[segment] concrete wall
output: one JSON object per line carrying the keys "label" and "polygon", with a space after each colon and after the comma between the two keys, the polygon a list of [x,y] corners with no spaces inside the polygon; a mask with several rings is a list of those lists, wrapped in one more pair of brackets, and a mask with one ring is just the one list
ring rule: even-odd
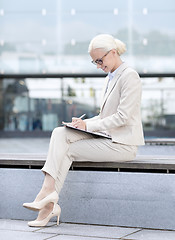
{"label": "concrete wall", "polygon": [[[123,226],[170,229],[175,229],[175,174],[160,174],[142,173],[102,172],[75,171],[70,171],[67,178],[60,196],[60,205],[62,209],[61,222],[86,223]],[[41,186],[43,179],[43,175],[40,170],[18,169],[0,169],[0,218],[13,219],[23,219],[28,220],[35,219],[37,212],[30,211],[22,207],[23,202],[28,202],[33,201]]]}

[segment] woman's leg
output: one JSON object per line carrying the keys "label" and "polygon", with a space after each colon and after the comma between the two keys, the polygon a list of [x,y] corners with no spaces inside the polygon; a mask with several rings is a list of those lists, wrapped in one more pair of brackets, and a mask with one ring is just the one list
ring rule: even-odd
{"label": "woman's leg", "polygon": [[[46,173],[45,179],[41,190],[36,199],[41,199],[47,195],[46,190],[56,189],[58,196],[63,185],[68,172],[71,165],[72,161],[102,161],[126,161],[134,159],[136,154],[137,146],[130,146],[114,143],[110,140],[103,138],[92,138],[92,136],[88,134],[64,128],[56,128],[53,132],[51,139],[48,155],[46,162],[42,170]],[[52,202],[44,208],[39,212],[39,219],[44,215],[48,215],[53,207]]]}
{"label": "woman's leg", "polygon": [[82,139],[78,141],[75,141],[71,143],[67,152],[64,158],[64,161],[61,162],[57,176],[55,180],[55,187],[58,194],[58,196],[63,186],[64,182],[69,170],[72,161],[82,161],[103,162],[115,162],[130,161],[134,159],[136,155],[137,150],[137,146],[131,146],[122,144],[114,143],[110,140],[105,138],[94,138],[90,138]]}
{"label": "woman's leg", "polygon": [[39,201],[45,197],[46,196],[55,191],[55,180],[52,176],[47,173],[46,172],[43,184],[41,189],[35,200],[35,201]]}
{"label": "woman's leg", "polygon": [[91,135],[63,127],[57,127],[59,128],[55,128],[52,134],[49,147],[48,155],[44,166],[41,170],[46,174],[45,177],[42,188],[40,192],[37,197],[37,199],[42,198],[44,191],[46,196],[48,192],[54,191],[56,189],[59,194],[60,191],[59,189],[58,178],[61,182],[61,186],[64,182],[65,171],[67,174],[67,169],[69,170],[70,167],[72,163],[72,159],[68,157],[67,158],[67,153],[69,150],[70,145],[74,142],[76,142],[83,139],[88,139],[93,137]]}
{"label": "woman's leg", "polygon": [[[72,162],[73,161],[103,161],[126,161],[134,159],[136,154],[137,148],[136,146],[130,146],[114,143],[110,140],[104,138],[100,138],[94,139],[91,135],[87,134],[79,134],[79,132],[73,130],[69,131],[65,131],[66,129],[57,128],[53,132],[49,149],[48,157],[45,165],[42,170],[46,173],[45,179],[40,193],[37,197],[38,199],[44,197],[47,190],[51,191],[55,188],[59,195]],[[43,219],[49,215],[53,208],[53,203],[48,203],[39,213],[37,219],[39,221]],[[64,149],[60,149],[61,144]],[[51,177],[50,172],[52,175]]]}
{"label": "woman's leg", "polygon": [[[73,142],[75,142],[81,139],[89,138],[93,138],[90,135],[69,129],[63,128],[56,128],[53,132],[51,137],[49,149],[47,159],[45,164],[42,170],[45,174],[45,178],[41,189],[35,200],[35,201],[39,201],[48,195],[56,189],[57,193],[59,194],[63,184],[72,162],[70,158],[67,156],[67,152],[69,148],[69,145]],[[44,208],[40,210],[38,216],[36,220],[38,221],[42,220],[48,216],[48,215],[53,209],[54,204],[52,203],[48,203]]]}
{"label": "woman's leg", "polygon": [[104,138],[95,138],[91,139],[86,139],[75,142],[71,144],[68,152],[69,158],[73,161],[82,161],[103,162],[117,162],[130,161],[134,159],[136,155],[137,151],[137,146],[128,145],[117,143],[112,142],[110,139]]}

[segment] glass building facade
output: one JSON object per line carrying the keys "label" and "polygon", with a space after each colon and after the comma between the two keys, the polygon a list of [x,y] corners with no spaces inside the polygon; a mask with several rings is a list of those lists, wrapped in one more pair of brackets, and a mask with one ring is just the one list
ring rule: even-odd
{"label": "glass building facade", "polygon": [[[108,33],[125,42],[127,47],[127,51],[121,58],[134,68],[141,74],[157,73],[157,78],[143,78],[143,92],[142,111],[144,127],[152,129],[158,127],[167,128],[174,128],[175,109],[174,100],[175,83],[174,76],[167,78],[159,78],[160,73],[175,73],[175,4],[174,0],[161,1],[131,0],[88,1],[74,0],[33,0],[29,1],[17,0],[13,1],[5,0],[0,0],[0,125],[0,130],[7,131],[32,131],[38,129],[49,132],[63,120],[70,120],[72,115],[77,117],[86,111],[88,116],[92,116],[98,112],[100,101],[100,90],[103,84],[103,78],[74,77],[74,74],[102,73],[91,64],[88,49],[89,41],[96,35],[102,33]],[[59,74],[68,74],[73,74],[70,78],[61,78]],[[31,77],[27,74],[41,74],[40,78]],[[56,78],[49,78],[49,74],[58,74]],[[18,78],[14,78],[15,74],[18,74]],[[7,78],[8,73],[12,76]]]}

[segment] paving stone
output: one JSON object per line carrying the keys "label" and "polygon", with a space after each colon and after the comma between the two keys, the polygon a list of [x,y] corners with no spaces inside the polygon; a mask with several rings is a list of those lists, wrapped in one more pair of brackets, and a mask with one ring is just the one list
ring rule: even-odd
{"label": "paving stone", "polygon": [[117,238],[125,237],[127,235],[135,232],[139,230],[140,229],[134,228],[115,227],[109,226],[99,226],[93,225],[73,224],[68,224],[62,223],[58,226],[54,226],[51,228],[44,228],[39,230],[38,232],[49,233],[53,233],[63,235],[84,236],[90,237]]}
{"label": "paving stone", "polygon": [[27,222],[27,221],[12,220],[8,219],[0,219],[0,230],[9,230],[20,231],[18,230],[24,231],[28,231],[28,232],[36,230],[35,231],[37,230],[35,229],[41,229],[39,228],[32,228],[28,227]]}
{"label": "paving stone", "polygon": [[11,239],[16,240],[26,240],[30,239],[35,240],[50,240],[48,239],[55,240],[110,240],[114,239],[131,240],[175,240],[175,231],[153,230],[133,228],[120,227],[102,226],[91,225],[79,224],[70,224],[62,223],[58,226],[52,224],[48,227],[38,228],[34,228],[28,227],[26,221],[14,220],[10,220],[0,219],[0,240],[7,240]]}
{"label": "paving stone", "polygon": [[55,235],[53,234],[40,233],[34,232],[30,232],[18,231],[4,230],[0,230],[0,239],[3,240],[32,240],[30,239],[35,240],[45,240],[52,237],[53,236]]}
{"label": "paving stone", "polygon": [[125,237],[125,239],[130,240],[174,240],[175,238],[175,231],[165,231],[153,230],[149,230],[143,229],[143,230],[136,233],[132,234],[127,237]]}
{"label": "paving stone", "polygon": [[76,236],[72,236],[61,235],[57,236],[54,237],[50,239],[52,240],[110,240],[119,239],[117,238],[100,238],[102,237],[98,238],[100,237],[96,238],[92,237]]}

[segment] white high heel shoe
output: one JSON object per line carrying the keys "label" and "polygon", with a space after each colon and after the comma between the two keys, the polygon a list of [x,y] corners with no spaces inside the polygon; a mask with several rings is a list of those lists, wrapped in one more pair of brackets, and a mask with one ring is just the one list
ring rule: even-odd
{"label": "white high heel shoe", "polygon": [[28,222],[28,226],[33,227],[42,227],[46,226],[50,219],[53,217],[57,216],[57,225],[59,225],[59,218],[61,213],[61,209],[59,205],[58,204],[54,204],[53,210],[52,211],[47,217],[42,220],[39,221],[37,220],[32,221]]}
{"label": "white high heel shoe", "polygon": [[55,204],[58,202],[58,193],[55,191],[53,192],[41,200],[37,202],[36,201],[29,203],[25,203],[24,202],[23,207],[27,208],[31,210],[37,211],[41,209],[49,203],[52,202]]}

